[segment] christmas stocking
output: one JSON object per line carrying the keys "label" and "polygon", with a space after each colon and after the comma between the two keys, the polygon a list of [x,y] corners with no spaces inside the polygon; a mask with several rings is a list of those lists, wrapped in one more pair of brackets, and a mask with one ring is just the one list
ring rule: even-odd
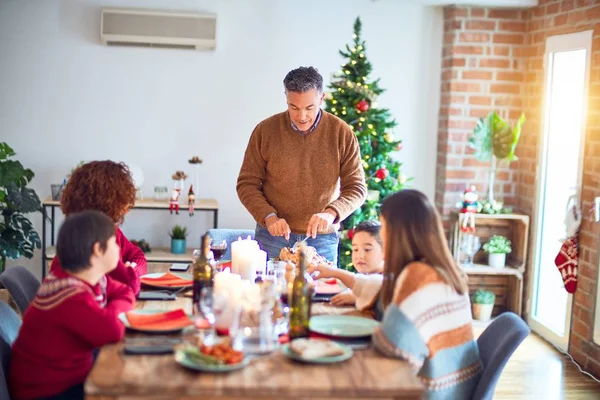
{"label": "christmas stocking", "polygon": [[578,248],[578,233],[565,241],[562,246],[559,253],[555,259],[555,263],[561,274],[564,286],[568,293],[575,293],[577,286],[577,275],[578,257],[579,253]]}

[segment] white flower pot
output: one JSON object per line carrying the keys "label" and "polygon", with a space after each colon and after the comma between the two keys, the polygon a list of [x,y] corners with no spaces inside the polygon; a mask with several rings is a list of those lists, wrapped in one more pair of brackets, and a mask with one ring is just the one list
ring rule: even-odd
{"label": "white flower pot", "polygon": [[506,258],[506,254],[489,254],[488,257],[488,265],[494,268],[504,268],[505,266]]}
{"label": "white flower pot", "polygon": [[473,304],[472,307],[473,314],[473,318],[480,321],[488,321],[490,320],[493,309],[494,304]]}

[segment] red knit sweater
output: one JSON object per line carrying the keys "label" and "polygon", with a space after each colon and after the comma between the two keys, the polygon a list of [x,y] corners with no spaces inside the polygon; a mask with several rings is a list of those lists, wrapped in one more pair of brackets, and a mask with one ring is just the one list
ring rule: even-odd
{"label": "red knit sweater", "polygon": [[[13,346],[10,362],[8,384],[13,399],[31,399],[58,394],[77,384],[84,382],[93,364],[93,350],[107,344],[120,341],[124,335],[124,326],[117,318],[117,314],[132,309],[135,299],[131,288],[106,276],[94,286],[60,271],[48,275],[42,284],[35,298],[25,312],[19,334]],[[106,302],[104,306],[97,302],[105,289]]]}
{"label": "red knit sweater", "polygon": [[[125,236],[121,230],[117,227],[116,232],[116,242],[120,247],[120,259],[116,269],[109,274],[110,277],[129,286],[133,289],[135,296],[140,292],[140,276],[147,274],[147,261],[144,254],[139,247],[132,244]],[[57,256],[52,261],[50,272],[54,272],[62,269]],[[133,262],[138,265],[133,268],[124,266],[125,262]]]}

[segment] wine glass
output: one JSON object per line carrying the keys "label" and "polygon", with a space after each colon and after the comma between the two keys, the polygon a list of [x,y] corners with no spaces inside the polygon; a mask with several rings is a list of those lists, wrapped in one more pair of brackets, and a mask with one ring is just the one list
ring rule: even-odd
{"label": "wine glass", "polygon": [[473,259],[474,255],[478,252],[481,246],[480,239],[476,236],[471,234],[467,234],[462,236],[462,238],[460,246],[460,250],[467,255],[467,259],[466,263],[462,263],[464,267],[473,267]]}
{"label": "wine glass", "polygon": [[217,270],[219,271],[221,270],[220,265],[220,261],[223,257],[227,249],[227,244],[226,240],[223,240],[218,242],[212,241],[211,240],[210,249],[212,251],[215,262],[216,260],[217,266]]}
{"label": "wine glass", "polygon": [[[196,324],[199,330],[207,330],[210,338],[214,340],[216,336],[215,327],[215,323],[217,319],[223,312],[227,304],[226,299],[221,295],[215,293],[213,287],[203,287],[200,292],[197,308],[200,314],[196,317],[205,321],[200,321]],[[203,329],[206,325],[208,322],[208,329]]]}

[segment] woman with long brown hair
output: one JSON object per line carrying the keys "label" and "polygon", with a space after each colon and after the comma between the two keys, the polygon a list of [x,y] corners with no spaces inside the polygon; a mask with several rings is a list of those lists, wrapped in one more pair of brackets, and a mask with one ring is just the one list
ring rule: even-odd
{"label": "woman with long brown hair", "polygon": [[479,378],[481,366],[478,350],[473,334],[468,287],[465,276],[455,262],[448,247],[440,218],[435,208],[423,193],[415,190],[404,190],[387,197],[381,208],[381,232],[384,250],[384,278],[377,301],[378,308],[384,311],[382,322],[373,335],[374,346],[384,355],[406,359],[426,387],[428,398],[448,398],[463,399],[470,398]]}

